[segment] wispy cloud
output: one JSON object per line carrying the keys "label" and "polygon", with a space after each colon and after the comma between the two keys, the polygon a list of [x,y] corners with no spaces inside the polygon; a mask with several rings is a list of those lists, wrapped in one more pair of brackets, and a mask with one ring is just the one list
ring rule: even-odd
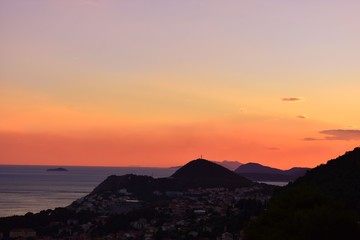
{"label": "wispy cloud", "polygon": [[298,102],[304,100],[302,98],[296,97],[284,97],[286,98],[282,98],[281,100],[287,102]]}
{"label": "wispy cloud", "polygon": [[297,118],[302,119],[306,119],[309,118],[305,115],[297,115]]}
{"label": "wispy cloud", "polygon": [[323,140],[321,139],[309,137],[307,137],[301,140],[306,141],[314,141]]}
{"label": "wispy cloud", "polygon": [[319,132],[322,134],[328,135],[324,138],[327,140],[360,140],[360,130],[350,129],[336,129],[334,130],[324,130]]}
{"label": "wispy cloud", "polygon": [[333,129],[331,130],[323,130],[318,133],[325,135],[327,135],[323,138],[319,138],[307,137],[301,140],[305,141],[309,141],[326,140],[343,140],[347,141],[354,140],[360,140],[360,130],[352,129]]}

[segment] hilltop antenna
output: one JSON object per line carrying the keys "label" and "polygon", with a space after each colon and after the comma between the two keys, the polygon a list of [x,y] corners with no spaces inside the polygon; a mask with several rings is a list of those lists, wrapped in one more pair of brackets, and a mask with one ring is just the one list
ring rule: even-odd
{"label": "hilltop antenna", "polygon": [[200,157],[201,161],[203,158],[201,153]]}

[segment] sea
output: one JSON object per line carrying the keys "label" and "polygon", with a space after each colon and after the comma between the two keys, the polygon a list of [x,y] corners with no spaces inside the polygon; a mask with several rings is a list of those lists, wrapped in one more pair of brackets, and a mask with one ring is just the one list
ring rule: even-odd
{"label": "sea", "polygon": [[269,185],[273,185],[282,187],[287,185],[289,182],[285,182],[273,181],[274,182],[266,181],[256,181],[259,183],[264,183]]}
{"label": "sea", "polygon": [[137,167],[87,167],[61,166],[69,171],[47,171],[47,169],[58,168],[53,166],[20,166],[0,165],[0,217],[19,215],[23,215],[29,212],[36,213],[42,210],[53,209],[57,207],[64,207],[70,205],[73,201],[86,195],[92,191],[97,185],[111,175],[119,175],[130,174],[145,175],[155,177],[168,177],[176,171],[176,168],[159,168]]}

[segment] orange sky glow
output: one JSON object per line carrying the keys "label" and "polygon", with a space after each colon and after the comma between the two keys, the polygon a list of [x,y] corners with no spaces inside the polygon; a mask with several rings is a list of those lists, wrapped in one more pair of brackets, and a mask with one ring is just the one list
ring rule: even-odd
{"label": "orange sky glow", "polygon": [[167,167],[181,165],[202,155],[209,160],[235,160],[242,163],[255,162],[284,169],[296,166],[314,167],[359,145],[360,135],[359,89],[360,85],[360,30],[360,3],[356,1],[303,1],[299,2],[279,1],[230,1],[226,4],[216,1],[117,1],[113,0],[35,1],[5,0],[0,3],[0,153],[0,164],[31,165],[126,166],[148,166]]}

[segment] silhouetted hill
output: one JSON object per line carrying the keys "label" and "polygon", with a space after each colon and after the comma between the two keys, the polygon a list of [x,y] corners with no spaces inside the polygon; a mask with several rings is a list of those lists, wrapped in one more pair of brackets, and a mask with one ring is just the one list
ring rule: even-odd
{"label": "silhouetted hill", "polygon": [[155,178],[148,176],[142,176],[131,174],[127,175],[119,176],[113,175],[108,177],[93,190],[90,194],[100,194],[108,192],[117,192],[122,189],[126,189],[127,191],[131,193],[140,200],[150,201],[153,200],[153,191],[182,191],[190,187],[189,185],[176,179],[168,178]]}
{"label": "silhouetted hill", "polygon": [[282,170],[265,166],[262,165],[257,163],[248,163],[240,166],[234,171],[237,173],[258,173],[277,174],[282,174],[283,172]]}
{"label": "silhouetted hill", "polygon": [[262,164],[254,163],[248,163],[240,166],[235,170],[236,173],[251,180],[256,181],[292,181],[301,176],[304,175],[309,168],[297,168],[299,167],[292,168],[288,170],[282,170],[261,165]]}
{"label": "silhouetted hill", "polygon": [[148,176],[140,176],[131,174],[120,176],[113,175],[108,177],[93,190],[91,194],[100,194],[108,192],[116,192],[122,189],[125,189],[141,200],[150,200],[154,197],[153,195],[154,191],[160,191],[164,192],[169,191],[183,191],[190,188],[205,187],[216,187],[239,188],[255,185],[252,181],[248,180],[221,166],[212,162],[205,160],[199,159],[190,162],[179,169],[170,177],[166,178],[155,178]]}
{"label": "silhouetted hill", "polygon": [[176,171],[171,177],[165,178],[155,178],[148,176],[140,176],[131,174],[127,175],[119,176],[114,175],[110,176],[97,186],[92,193],[97,193],[109,191],[116,191],[123,188],[127,189],[130,192],[143,196],[151,193],[156,190],[165,191],[175,191],[198,187],[241,187],[254,185],[254,183],[247,179],[242,177],[223,167],[210,161],[199,159],[188,163]]}
{"label": "silhouetted hill", "polygon": [[[165,202],[170,199],[185,195],[195,190],[202,194],[209,191],[229,192],[242,195],[247,198],[254,198],[254,196],[267,200],[278,187],[264,184],[255,183],[215,163],[205,160],[199,159],[190,162],[176,171],[172,176],[165,178],[155,178],[148,176],[140,176],[131,174],[120,176],[113,175],[108,177],[101,183],[89,194],[73,202],[67,209],[77,212],[88,211],[106,215],[127,213],[132,211],[141,209],[148,206]],[[242,190],[238,191],[239,188],[243,188]]]}
{"label": "silhouetted hill", "polygon": [[130,174],[120,176],[112,175],[108,177],[93,190],[92,193],[97,193],[109,191],[114,191],[125,188],[130,192],[137,193],[151,192],[157,190],[166,191],[170,191],[183,190],[188,188],[192,186],[192,185],[183,181],[177,179],[171,178],[155,178],[148,176],[143,176]]}
{"label": "silhouetted hill", "polygon": [[274,195],[269,204],[267,210],[262,213],[255,221],[251,222],[245,232],[246,240],[296,239],[300,240],[323,239],[344,239],[351,240],[360,239],[360,227],[359,223],[360,217],[360,148],[355,148],[354,150],[346,153],[339,157],[308,171],[305,175],[294,182],[281,189]]}
{"label": "silhouetted hill", "polygon": [[198,159],[189,162],[174,173],[171,177],[177,178],[179,179],[199,177],[200,178],[211,178],[215,177],[232,178],[237,178],[238,176],[231,171],[221,166],[220,165],[210,161],[202,159]]}
{"label": "silhouetted hill", "polygon": [[152,186],[155,184],[155,180],[153,177],[147,176],[140,176],[132,174],[129,174],[120,176],[112,175],[108,177],[95,188],[92,192],[93,193],[98,193],[102,192],[118,190],[124,188],[128,189],[128,190],[132,191],[136,190],[141,192],[144,191],[151,190]]}
{"label": "silhouetted hill", "polygon": [[303,177],[298,179],[297,184],[315,185],[323,191],[346,203],[349,207],[356,208],[360,217],[360,148],[356,148],[352,151],[346,152],[345,154],[335,159],[329,161],[325,164],[319,166],[310,171]]}
{"label": "silhouetted hill", "polygon": [[[223,161],[210,161],[214,163],[215,163],[232,171],[233,171],[238,168],[238,167],[242,165],[243,164],[237,161],[233,161],[225,160]],[[173,167],[170,168],[178,169],[182,167],[183,166],[175,166]]]}
{"label": "silhouetted hill", "polygon": [[291,175],[299,177],[305,175],[307,171],[311,169],[311,168],[295,167],[284,171],[287,175]]}
{"label": "silhouetted hill", "polygon": [[206,160],[202,159],[198,159],[190,162],[185,165],[181,168],[176,171],[171,177],[182,181],[188,184],[191,184],[195,186],[206,187],[216,187],[220,186],[227,187],[240,187],[249,186],[253,185],[253,182],[245,178],[240,176],[226,168],[219,165],[213,162]]}

